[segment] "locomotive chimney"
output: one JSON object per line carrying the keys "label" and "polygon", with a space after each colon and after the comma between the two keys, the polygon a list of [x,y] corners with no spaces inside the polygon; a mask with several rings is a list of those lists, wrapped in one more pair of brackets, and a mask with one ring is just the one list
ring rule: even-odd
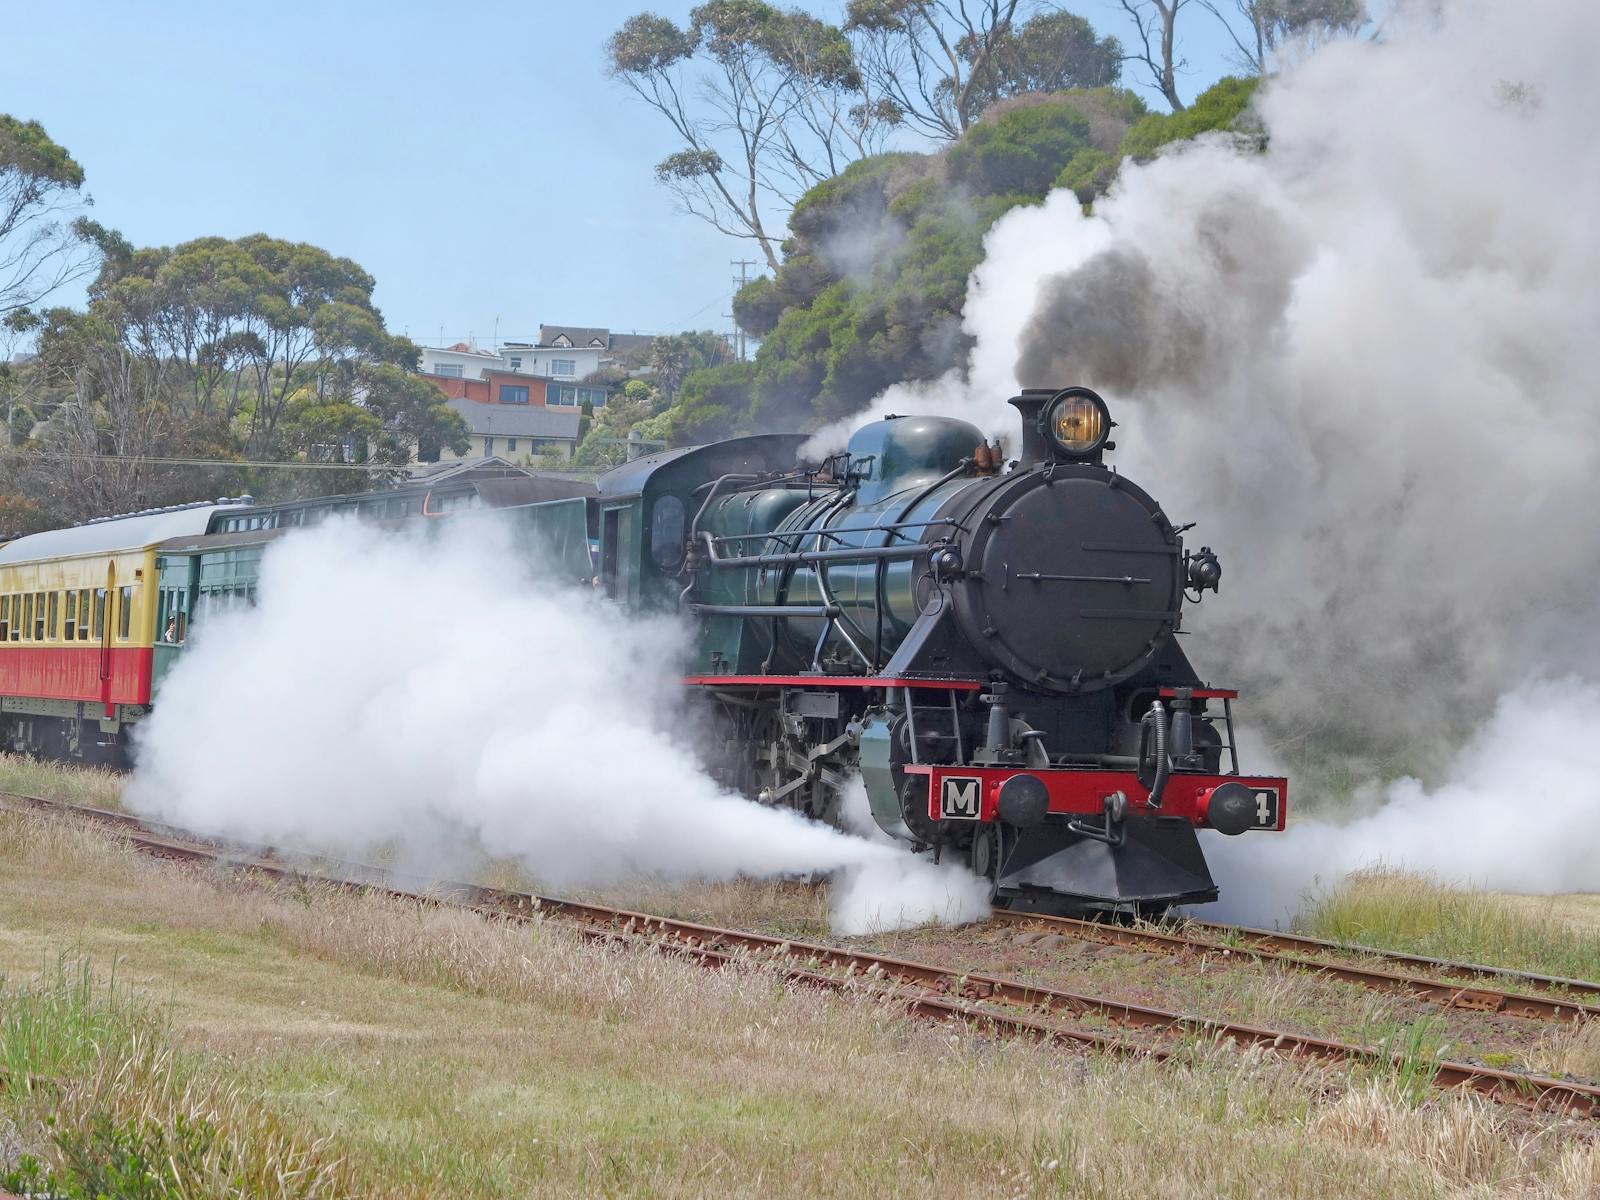
{"label": "locomotive chimney", "polygon": [[1040,424],[1041,411],[1047,402],[1057,394],[1058,388],[1031,388],[1010,399],[1009,403],[1019,411],[1022,424],[1018,469],[1024,469],[1035,464],[1053,461],[1055,456]]}

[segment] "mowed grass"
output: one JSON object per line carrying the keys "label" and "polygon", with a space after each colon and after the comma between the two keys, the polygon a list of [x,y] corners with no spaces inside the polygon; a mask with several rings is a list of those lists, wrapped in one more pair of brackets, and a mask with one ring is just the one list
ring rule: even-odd
{"label": "mowed grass", "polygon": [[1448,887],[1424,875],[1384,869],[1356,873],[1332,890],[1311,900],[1296,920],[1296,928],[1326,939],[1587,980],[1600,980],[1600,934],[1589,906],[1579,897],[1512,897]]}
{"label": "mowed grass", "polygon": [[127,776],[104,768],[64,765],[0,752],[0,791],[113,809],[121,808],[120,798]]}
{"label": "mowed grass", "polygon": [[309,888],[290,895],[139,859],[91,829],[0,814],[0,1028],[45,1031],[7,1038],[0,1145],[35,1153],[62,1194],[92,1194],[112,1169],[174,1174],[170,1195],[555,1196],[1282,1196],[1591,1196],[1600,1190],[1600,1152],[1577,1125],[1536,1127],[1475,1097],[1417,1094],[1396,1078],[1336,1075],[1222,1047],[1193,1045],[1173,1064],[1080,1055],[917,1024],[870,998],[794,990],[759,968],[711,972],[655,954],[587,945],[557,925],[517,926],[422,906]]}

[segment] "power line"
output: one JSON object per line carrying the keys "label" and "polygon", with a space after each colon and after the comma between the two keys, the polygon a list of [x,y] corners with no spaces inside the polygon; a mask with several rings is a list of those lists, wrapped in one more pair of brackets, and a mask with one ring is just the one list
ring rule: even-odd
{"label": "power line", "polygon": [[23,457],[79,461],[118,463],[135,466],[187,466],[254,469],[258,468],[304,470],[361,470],[375,472],[389,472],[406,469],[406,464],[386,465],[367,463],[325,463],[253,460],[231,460],[175,457],[111,455],[61,451],[20,451]]}
{"label": "power line", "polygon": [[674,323],[676,329],[680,331],[687,330],[692,322],[708,309],[720,302],[721,295],[714,297],[684,319]]}

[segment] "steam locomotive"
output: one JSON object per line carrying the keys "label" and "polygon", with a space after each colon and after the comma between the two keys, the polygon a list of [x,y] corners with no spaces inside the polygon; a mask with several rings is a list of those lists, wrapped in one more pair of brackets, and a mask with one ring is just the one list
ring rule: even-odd
{"label": "steam locomotive", "polygon": [[599,479],[600,580],[609,595],[633,605],[681,608],[697,622],[696,656],[686,680],[708,709],[707,760],[729,787],[837,824],[853,776],[860,775],[875,824],[910,847],[959,856],[993,884],[996,903],[1022,909],[1153,911],[1217,898],[1196,831],[1207,827],[1232,835],[1285,827],[1287,780],[1240,774],[1233,730],[1232,691],[1203,683],[1176,641],[1185,598],[1194,603],[1220,586],[1221,564],[1210,548],[1192,551],[1152,497],[1102,462],[1113,423],[1103,399],[1087,388],[1028,390],[1011,400],[1021,419],[1020,454],[1011,462],[971,423],[943,417],[890,417],[857,430],[845,452],[817,465],[796,463],[803,437],[766,434],[651,455]]}
{"label": "steam locomotive", "polygon": [[113,518],[19,539],[0,549],[0,748],[56,757],[125,759],[129,734],[158,701],[161,682],[209,611],[253,601],[262,553],[287,530],[340,514],[405,527],[499,509],[547,572],[599,586],[607,598],[635,610],[679,610],[698,632],[683,683],[697,702],[686,731],[725,786],[838,825],[858,775],[875,824],[912,848],[960,858],[992,882],[996,903],[1022,909],[1150,911],[1217,898],[1196,830],[1234,834],[1285,827],[1287,781],[1240,773],[1233,732],[1233,691],[1203,683],[1176,641],[1184,605],[1218,589],[1222,567],[1209,547],[1192,552],[1149,494],[1103,464],[1113,424],[1103,399],[1087,388],[1025,391],[1011,401],[1021,417],[1020,452],[1010,460],[969,422],[934,416],[889,418],[858,429],[844,452],[817,463],[801,460],[806,435],[764,434],[661,452],[615,468],[593,485],[549,478],[467,476],[387,493],[259,505],[248,497]]}

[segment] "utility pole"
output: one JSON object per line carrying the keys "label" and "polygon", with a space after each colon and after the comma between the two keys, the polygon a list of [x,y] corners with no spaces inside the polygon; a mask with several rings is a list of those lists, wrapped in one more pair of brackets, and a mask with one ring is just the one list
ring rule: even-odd
{"label": "utility pole", "polygon": [[[739,269],[739,275],[732,280],[735,286],[735,293],[749,283],[748,269],[756,265],[755,260],[732,260],[730,265]],[[730,314],[725,314],[730,320],[734,320],[734,343],[739,361],[746,361],[746,336],[743,330],[739,327],[730,309]]]}

